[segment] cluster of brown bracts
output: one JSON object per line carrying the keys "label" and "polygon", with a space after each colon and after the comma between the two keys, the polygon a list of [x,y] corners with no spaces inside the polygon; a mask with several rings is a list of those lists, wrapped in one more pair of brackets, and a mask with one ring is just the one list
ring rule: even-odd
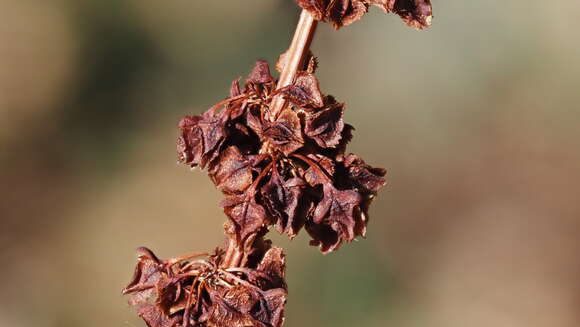
{"label": "cluster of brown bracts", "polygon": [[136,308],[139,315],[151,327],[203,326],[214,327],[244,327],[248,326],[263,327],[280,327],[283,322],[283,314],[286,297],[286,285],[284,280],[285,260],[281,248],[271,247],[266,240],[258,245],[243,268],[223,268],[223,251],[219,249],[206,259],[197,259],[201,254],[192,255],[166,260],[159,259],[148,249],[140,247],[138,261],[133,278],[127,287],[123,290],[123,294],[131,294],[129,303]]}
{"label": "cluster of brown bracts", "polygon": [[[227,197],[220,203],[231,222],[232,232],[241,247],[247,238],[259,232],[263,226],[275,225],[278,231],[293,238],[303,227],[312,238],[312,244],[319,245],[323,252],[333,251],[344,241],[351,241],[358,236],[364,236],[368,219],[367,211],[370,201],[380,187],[384,185],[384,170],[371,167],[356,155],[345,153],[346,144],[350,140],[352,127],[343,121],[344,104],[338,102],[331,96],[322,96],[314,72],[302,71],[292,85],[276,90],[276,85],[266,62],[259,60],[242,88],[237,80],[233,82],[229,98],[199,116],[187,116],[178,124],[182,134],[178,142],[179,161],[192,166],[205,167],[216,186]],[[270,102],[276,95],[286,97],[286,104],[278,114],[270,111]]]}

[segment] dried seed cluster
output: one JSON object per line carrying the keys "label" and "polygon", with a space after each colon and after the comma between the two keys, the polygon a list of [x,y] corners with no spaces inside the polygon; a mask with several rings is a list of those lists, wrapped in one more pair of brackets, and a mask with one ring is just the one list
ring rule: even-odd
{"label": "dried seed cluster", "polygon": [[[199,116],[187,116],[178,124],[181,132],[178,142],[178,152],[180,161],[193,167],[207,167],[210,176],[217,187],[226,197],[221,204],[233,227],[231,231],[241,248],[246,239],[269,225],[275,225],[278,231],[293,238],[304,227],[312,238],[311,244],[320,246],[322,252],[330,252],[338,248],[343,241],[350,242],[358,236],[364,236],[368,219],[367,211],[369,203],[380,187],[384,185],[385,170],[371,167],[354,154],[345,154],[346,143],[350,140],[352,127],[343,121],[344,104],[336,101],[332,96],[325,96],[320,92],[317,80],[312,69],[300,73],[293,85],[277,90],[267,62],[258,61],[241,89],[238,79],[233,82],[229,98]],[[270,105],[275,95],[286,97],[287,103],[278,114],[270,113]]]}
{"label": "dried seed cluster", "polygon": [[423,29],[430,26],[432,18],[432,9],[430,0],[296,0],[297,4],[311,13],[316,19],[331,23],[336,29],[350,24],[362,18],[371,5],[379,7],[387,13],[394,13],[400,16],[405,23],[410,26],[419,29]]}
{"label": "dried seed cluster", "polygon": [[252,253],[251,259],[244,268],[223,268],[221,264],[223,260],[223,250],[219,249],[205,260],[191,260],[199,257],[199,254],[166,260],[158,259],[148,248],[140,248],[138,262],[132,279],[128,286],[123,290],[123,294],[131,294],[129,303],[137,308],[138,314],[150,327],[200,326],[217,327],[225,326],[236,327],[254,326],[259,327],[280,327],[283,322],[283,314],[287,291],[284,279],[285,261],[281,248],[271,247],[269,242],[262,241],[260,248]]}

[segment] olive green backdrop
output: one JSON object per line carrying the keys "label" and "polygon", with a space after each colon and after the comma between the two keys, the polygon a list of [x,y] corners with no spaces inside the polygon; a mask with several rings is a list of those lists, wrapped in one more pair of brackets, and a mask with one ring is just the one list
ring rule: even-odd
{"label": "olive green backdrop", "polygon": [[[289,296],[286,326],[451,327],[523,326],[570,327],[580,326],[580,125],[580,45],[577,1],[463,1],[435,0],[433,28],[420,32],[409,29],[397,18],[374,9],[360,22],[336,32],[326,25],[321,25],[312,49],[320,60],[319,78],[322,90],[347,103],[346,120],[357,127],[351,149],[373,165],[387,167],[389,183],[373,204],[368,238],[343,247],[338,253],[324,256],[308,245],[305,234],[290,242],[276,234],[274,241],[287,249]],[[175,143],[177,122],[184,114],[199,113],[226,96],[231,79],[246,75],[258,57],[274,62],[288,46],[299,11],[291,0],[217,1],[183,0],[68,0],[0,0],[0,327],[143,326],[119,293],[132,274],[136,247],[146,245],[165,258],[194,250],[209,250],[221,243],[223,215],[217,204],[221,197],[205,174],[176,164]]]}

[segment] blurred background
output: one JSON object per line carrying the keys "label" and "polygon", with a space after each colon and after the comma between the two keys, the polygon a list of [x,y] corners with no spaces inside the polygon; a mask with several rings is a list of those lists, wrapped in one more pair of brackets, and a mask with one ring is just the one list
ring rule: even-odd
{"label": "blurred background", "polygon": [[[312,49],[320,60],[319,77],[323,91],[347,102],[346,120],[357,128],[350,149],[371,164],[388,168],[389,183],[373,204],[368,239],[345,246],[337,253],[324,256],[308,245],[305,234],[291,242],[275,234],[273,240],[287,249],[289,296],[286,326],[396,326],[401,327],[580,326],[580,44],[578,18],[580,1],[555,0],[548,5],[540,1],[434,1],[435,15],[433,27],[421,33],[407,28],[395,15],[385,15],[375,7],[361,22],[336,32],[326,25],[321,25]],[[258,57],[274,62],[289,44],[299,12],[292,0],[216,1],[180,0],[51,0],[0,0],[0,327],[143,326],[119,292],[131,277],[137,246],[146,245],[165,258],[197,250],[209,250],[222,243],[223,214],[217,204],[221,197],[205,174],[176,164],[175,144],[177,122],[183,115],[200,113],[226,96],[232,79],[246,75]]]}

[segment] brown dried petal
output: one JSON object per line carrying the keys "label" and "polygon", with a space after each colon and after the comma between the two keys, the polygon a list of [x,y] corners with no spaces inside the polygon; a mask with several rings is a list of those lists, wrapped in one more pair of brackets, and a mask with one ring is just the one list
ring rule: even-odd
{"label": "brown dried petal", "polygon": [[[177,296],[176,293],[177,287],[168,279],[166,274],[162,270],[163,264],[148,248],[139,248],[140,253],[134,276],[129,284],[123,291],[124,294],[132,294],[129,300],[130,305],[137,307],[139,316],[143,318],[147,325],[151,327],[171,327],[178,326],[181,320],[179,316],[171,317],[170,314],[172,305]],[[155,304],[150,303],[153,297],[155,301]]]}
{"label": "brown dried petal", "polygon": [[131,280],[128,284],[123,291],[123,294],[130,293],[132,289],[139,285],[146,283],[150,280],[153,275],[159,272],[159,266],[161,262],[159,260],[149,249],[142,247],[137,250],[139,253],[138,262],[135,268],[134,273]]}
{"label": "brown dried petal", "polygon": [[302,137],[300,120],[295,112],[288,108],[283,110],[275,122],[268,122],[264,125],[262,133],[263,137],[278,150],[286,155],[290,154],[303,146],[304,141]]}
{"label": "brown dried petal", "polygon": [[330,226],[333,230],[337,232],[341,240],[352,241],[356,237],[355,228],[358,220],[362,218],[357,208],[360,206],[363,197],[357,192],[353,190],[339,190],[328,183],[323,184],[324,196],[316,208],[313,215],[313,222],[316,224],[324,224]]}
{"label": "brown dried petal", "polygon": [[208,310],[209,316],[207,320],[208,326],[219,327],[246,327],[250,326],[259,327],[280,327],[282,323],[284,306],[286,299],[286,292],[282,289],[275,289],[262,292],[257,289],[245,286],[238,285],[231,288],[222,288],[215,290],[210,290],[210,296],[212,304],[211,308]]}
{"label": "brown dried petal", "polygon": [[200,116],[186,116],[179,122],[178,126],[181,131],[181,135],[178,140],[178,148],[177,148],[179,160],[183,163],[193,166],[199,166],[203,168],[209,161],[217,157],[219,146],[223,143],[226,136],[226,125],[228,116],[224,114],[216,114],[212,109]]}
{"label": "brown dried petal", "polygon": [[211,176],[219,190],[227,194],[240,193],[247,189],[252,183],[252,160],[250,160],[241,154],[237,147],[233,146],[230,146],[222,152],[219,158],[219,161],[215,167],[212,167]]}
{"label": "brown dried petal", "polygon": [[339,248],[342,241],[339,237],[337,232],[333,230],[330,226],[322,224],[316,224],[311,221],[307,221],[305,228],[308,233],[311,237],[310,245],[319,247],[320,251],[325,254],[329,253]]}
{"label": "brown dried petal", "polygon": [[319,87],[319,83],[314,74],[302,72],[296,79],[295,83],[284,88],[280,91],[285,97],[289,101],[293,104],[299,107],[309,107],[318,108],[324,106],[323,97]]}
{"label": "brown dried petal", "polygon": [[237,286],[231,289],[221,288],[217,290],[210,290],[210,296],[212,305],[209,311],[208,326],[217,327],[239,327],[254,326],[253,319],[249,314],[240,312],[246,307],[251,305],[255,301],[244,287]]}
{"label": "brown dried petal", "polygon": [[143,248],[137,249],[140,253],[137,265],[136,265],[133,277],[129,284],[123,289],[123,294],[132,294],[129,300],[129,304],[134,306],[147,301],[153,296],[155,291],[154,287],[162,276],[160,270],[161,267],[160,262],[149,249]]}
{"label": "brown dried petal", "polygon": [[253,69],[249,75],[246,81],[248,83],[255,83],[262,84],[272,82],[273,80],[272,76],[271,76],[268,62],[259,59],[256,63]]}
{"label": "brown dried petal", "polygon": [[211,151],[215,151],[224,140],[226,136],[226,131],[227,115],[214,114],[209,112],[207,112],[203,115],[203,119],[199,123],[200,128],[203,133],[204,149],[204,155],[208,155]]}
{"label": "brown dried petal", "polygon": [[304,189],[306,184],[302,179],[297,177],[284,181],[279,174],[277,170],[274,170],[269,182],[263,186],[261,190],[265,205],[268,210],[269,214],[277,220],[277,228],[278,232],[288,234],[292,239],[297,234],[304,224],[306,213],[306,205],[304,195]]}
{"label": "brown dried petal", "polygon": [[350,154],[344,157],[343,164],[347,170],[349,179],[353,182],[354,186],[367,192],[374,194],[387,183],[384,177],[386,173],[386,169],[372,167],[367,164],[359,157],[353,154]]}
{"label": "brown dried petal", "polygon": [[330,148],[335,147],[339,144],[344,126],[343,118],[342,120],[344,104],[340,103],[332,103],[326,109],[306,115],[306,119],[304,131],[306,135],[315,141],[321,148]]}
{"label": "brown dried petal", "polygon": [[203,132],[198,126],[199,121],[201,120],[201,116],[186,116],[179,122],[178,126],[181,130],[181,135],[178,139],[177,146],[178,158],[181,163],[192,165],[200,165],[202,156],[204,153]]}
{"label": "brown dried petal", "polygon": [[265,209],[260,205],[256,203],[255,196],[252,191],[246,194],[230,196],[222,201],[220,204],[224,209],[224,211],[234,226],[235,231],[238,244],[242,244],[245,239],[250,235],[256,233],[267,221]]}

